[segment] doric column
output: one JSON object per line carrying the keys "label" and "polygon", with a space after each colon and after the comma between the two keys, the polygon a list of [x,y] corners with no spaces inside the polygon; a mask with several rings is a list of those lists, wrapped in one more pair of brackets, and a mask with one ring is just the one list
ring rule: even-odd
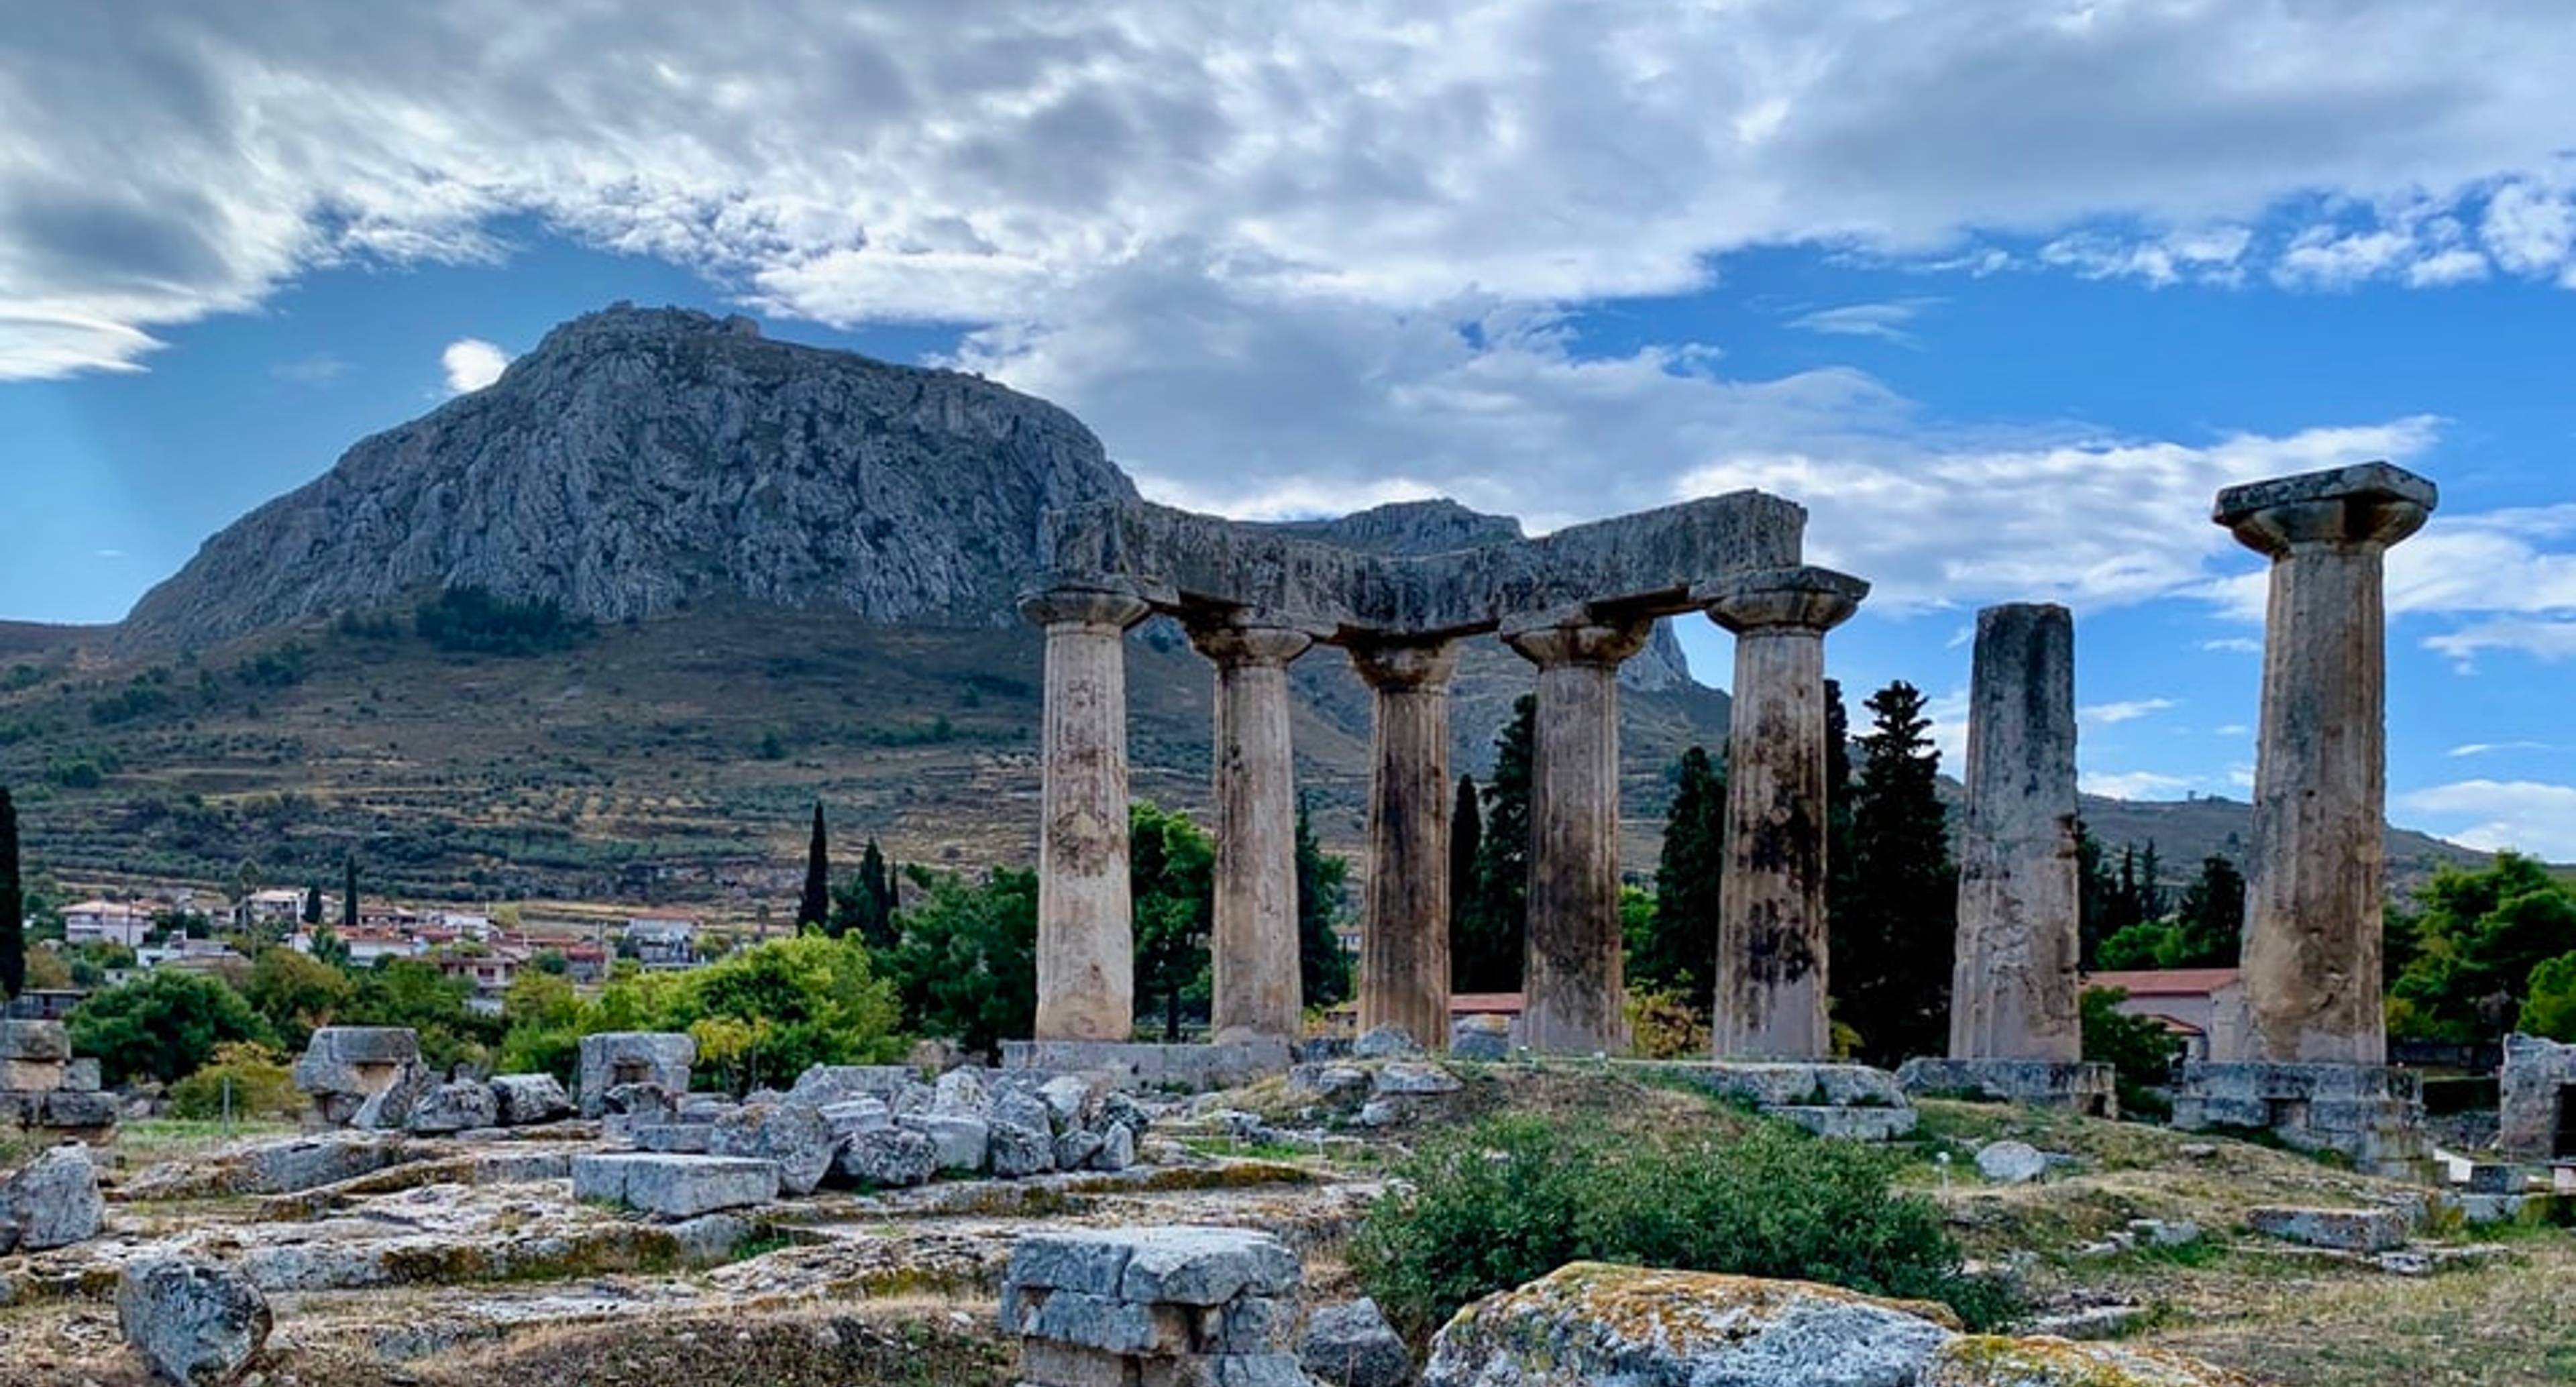
{"label": "doric column", "polygon": [[1302,1002],[1295,871],[1295,813],[1287,665],[1313,643],[1310,635],[1293,629],[1248,625],[1192,626],[1192,644],[1215,664],[1213,772],[1216,854],[1214,863],[1212,1032],[1219,1044],[1259,1037],[1293,1040],[1300,1028]]}
{"label": "doric column", "polygon": [[2385,870],[2385,677],[2383,565],[2385,550],[2422,527],[2439,499],[2433,482],[2385,463],[2372,463],[2234,487],[2219,493],[2212,518],[2271,559],[2243,971],[2258,1060],[2385,1063],[2381,944]]}
{"label": "doric column", "polygon": [[1122,636],[1147,611],[1148,604],[1126,591],[1065,587],[1025,596],[1021,613],[1046,632],[1035,1039],[1123,1041],[1133,1032],[1133,942],[1128,843],[1129,785]]}
{"label": "doric column", "polygon": [[2067,608],[2049,604],[2011,604],[1979,612],[1973,657],[1949,1050],[1952,1059],[2080,1061],[2076,726],[2074,706],[2073,623]]}
{"label": "doric column", "polygon": [[1642,648],[1652,630],[1651,618],[1615,623],[1583,623],[1535,628],[1508,633],[1506,642],[1538,667],[1534,725],[1522,1043],[1544,1053],[1621,1053],[1627,1049],[1618,871],[1619,777],[1616,676],[1619,664]]}
{"label": "doric column", "polygon": [[1427,1049],[1445,1050],[1449,1033],[1448,846],[1451,804],[1449,683],[1456,669],[1458,643],[1447,640],[1420,644],[1354,645],[1349,652],[1355,670],[1373,691],[1373,767],[1369,816],[1370,843],[1360,975],[1359,1024],[1363,1032],[1381,1026],[1399,1026]]}
{"label": "doric column", "polygon": [[1810,566],[1748,574],[1715,594],[1708,614],[1737,637],[1730,737],[1725,874],[1720,887],[1720,925],[1715,980],[1713,1048],[1717,1057],[1824,1059],[1832,1053],[1827,1007],[1827,712],[1824,694],[1823,636],[1854,613],[1869,586],[1858,579]]}

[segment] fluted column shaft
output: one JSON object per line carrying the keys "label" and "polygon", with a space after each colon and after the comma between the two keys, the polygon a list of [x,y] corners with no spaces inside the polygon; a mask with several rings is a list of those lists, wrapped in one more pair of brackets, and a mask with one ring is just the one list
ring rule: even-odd
{"label": "fluted column shaft", "polygon": [[1642,648],[1653,627],[1651,620],[1534,628],[1507,636],[1508,644],[1538,667],[1534,720],[1527,925],[1525,940],[1523,1043],[1543,1053],[1623,1053],[1627,1046],[1617,843],[1619,819],[1618,665]]}
{"label": "fluted column shaft", "polygon": [[2383,568],[2385,550],[2422,527],[2439,498],[2431,482],[2386,464],[2370,464],[2229,489],[2220,494],[2213,516],[2243,543],[2271,557],[2243,974],[2257,1060],[2384,1064],[2381,935],[2385,874],[2385,654]]}
{"label": "fluted column shaft", "polygon": [[1360,969],[1359,1023],[1363,1031],[1382,1026],[1400,1027],[1426,1048],[1441,1050],[1448,1044],[1450,990],[1448,855],[1451,799],[1449,685],[1457,664],[1456,641],[1421,644],[1353,646],[1349,651],[1354,668],[1373,691],[1373,766],[1369,811],[1370,844]]}
{"label": "fluted column shaft", "polygon": [[1726,870],[1721,885],[1712,1046],[1720,1058],[1822,1059],[1832,1054],[1828,1006],[1827,838],[1827,712],[1824,693],[1824,634],[1854,612],[1867,584],[1819,569],[1805,568],[1752,574],[1716,598],[1709,615],[1737,637],[1729,752]]}
{"label": "fluted column shaft", "polygon": [[1129,782],[1122,636],[1148,609],[1146,602],[1126,593],[1080,589],[1045,592],[1023,599],[1022,614],[1045,629],[1044,694],[1035,1039],[1125,1041],[1133,1032],[1133,939],[1129,869]]}
{"label": "fluted column shaft", "polygon": [[1217,1043],[1260,1038],[1294,1039],[1300,1027],[1302,1003],[1295,867],[1295,802],[1287,665],[1313,643],[1308,634],[1284,628],[1230,625],[1191,628],[1192,644],[1215,664],[1213,783],[1215,827],[1211,1026]]}
{"label": "fluted column shaft", "polygon": [[2065,607],[2046,604],[2010,604],[1980,611],[1973,656],[1949,1046],[1950,1058],[2080,1062],[2077,782],[2072,616]]}

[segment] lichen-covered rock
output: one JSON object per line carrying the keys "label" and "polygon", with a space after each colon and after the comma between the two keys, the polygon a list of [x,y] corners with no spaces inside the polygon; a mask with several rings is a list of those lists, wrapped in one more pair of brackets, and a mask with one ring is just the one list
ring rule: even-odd
{"label": "lichen-covered rock", "polygon": [[1219,1307],[1243,1297],[1271,1298],[1295,1295],[1303,1272],[1295,1252],[1272,1234],[1244,1229],[1184,1226],[1139,1228],[1050,1230],[1024,1235],[1014,1245],[1005,1288],[1005,1306],[1016,1304],[1016,1292],[1028,1290],[1069,1291],[1132,1304]]}
{"label": "lichen-covered rock", "polygon": [[1454,1092],[1462,1088],[1459,1080],[1437,1065],[1413,1061],[1394,1061],[1383,1065],[1374,1076],[1374,1092],[1380,1096],[1430,1096]]}
{"label": "lichen-covered rock", "polygon": [[69,1246],[97,1236],[104,1223],[104,1205],[87,1148],[77,1143],[53,1147],[39,1154],[28,1166],[0,1182],[0,1255],[13,1250],[35,1252]]}
{"label": "lichen-covered rock", "polygon": [[857,1132],[894,1125],[890,1110],[886,1104],[878,1099],[861,1096],[821,1106],[818,1110],[837,1141],[846,1139]]}
{"label": "lichen-covered rock", "polygon": [[499,1125],[499,1104],[489,1083],[457,1081],[435,1087],[414,1104],[408,1123],[410,1130],[425,1134],[447,1134]]}
{"label": "lichen-covered rock", "polygon": [[1450,1054],[1454,1059],[1489,1062],[1507,1059],[1510,1053],[1509,1022],[1505,1017],[1479,1014],[1460,1018],[1453,1026]]}
{"label": "lichen-covered rock", "polygon": [[1097,1086],[1089,1079],[1080,1075],[1060,1075],[1039,1086],[1038,1097],[1047,1105],[1055,1130],[1064,1132],[1082,1127],[1088,1117],[1098,1111]]}
{"label": "lichen-covered rock", "polygon": [[769,1160],[778,1166],[781,1192],[796,1197],[812,1193],[832,1167],[838,1141],[819,1110],[800,1102],[769,1105],[746,1105],[711,1123],[708,1149],[711,1155]]}
{"label": "lichen-covered rock", "polygon": [[1046,1173],[1054,1169],[1054,1142],[1045,1130],[997,1120],[988,1127],[987,1164],[991,1174],[998,1178],[1017,1178]]}
{"label": "lichen-covered rock", "polygon": [[553,1076],[545,1074],[515,1074],[498,1076],[489,1081],[501,1126],[523,1126],[556,1121],[572,1116],[576,1110],[567,1092]]}
{"label": "lichen-covered rock", "polygon": [[1577,1262],[1522,1287],[1486,1298],[1461,1310],[1436,1336],[1424,1387],[1567,1387],[1611,1381],[1634,1387],[1914,1387],[1936,1350],[1955,1336],[1955,1323],[1943,1306],[1886,1300],[1810,1283]]}
{"label": "lichen-covered rock", "polygon": [[139,1350],[157,1378],[189,1387],[217,1387],[239,1381],[265,1343],[274,1321],[265,1297],[238,1271],[222,1263],[179,1257],[151,1257],[127,1263],[121,1271],[116,1298],[119,1325],[125,1341]]}
{"label": "lichen-covered rock", "polygon": [[1106,1172],[1116,1172],[1126,1170],[1137,1163],[1138,1150],[1132,1127],[1124,1124],[1111,1124],[1103,1135],[1101,1148],[1093,1157],[1091,1163],[1094,1168]]}
{"label": "lichen-covered rock", "polygon": [[983,1170],[988,1153],[990,1124],[981,1117],[963,1112],[934,1111],[906,1114],[895,1125],[920,1133],[932,1141],[937,1169],[947,1173],[972,1174]]}
{"label": "lichen-covered rock", "polygon": [[1988,1144],[1976,1153],[1975,1162],[1981,1177],[1990,1183],[2010,1185],[2024,1184],[2040,1179],[2047,1167],[2046,1155],[2026,1143],[2006,1139]]}
{"label": "lichen-covered rock", "polygon": [[990,1111],[992,1096],[978,1070],[960,1067],[941,1074],[933,1086],[933,1095],[929,1110],[937,1113],[967,1115],[981,1117]]}
{"label": "lichen-covered rock", "polygon": [[835,1167],[842,1178],[868,1188],[906,1188],[930,1181],[938,1166],[938,1151],[930,1136],[905,1128],[891,1127],[856,1132],[839,1151]]}
{"label": "lichen-covered rock", "polygon": [[2182,1356],[2142,1346],[2111,1343],[2080,1343],[2049,1337],[1962,1336],[1939,1347],[1920,1381],[1920,1387],[2257,1387],[2253,1378]]}
{"label": "lichen-covered rock", "polygon": [[578,1154],[572,1164],[572,1181],[574,1198],[619,1204],[672,1219],[685,1219],[708,1213],[763,1204],[777,1197],[780,1179],[775,1163],[757,1159],[647,1153]]}
{"label": "lichen-covered rock", "polygon": [[696,1053],[695,1041],[685,1033],[633,1032],[600,1032],[583,1036],[580,1040],[577,1085],[582,1116],[599,1117],[605,1112],[612,1091],[624,1086],[647,1083],[658,1085],[672,1095],[687,1094]]}
{"label": "lichen-covered rock", "polygon": [[356,1110],[350,1121],[352,1128],[373,1131],[399,1131],[407,1128],[415,1108],[440,1085],[435,1073],[417,1063],[398,1066],[390,1082],[366,1098]]}
{"label": "lichen-covered rock", "polygon": [[2257,1206],[2246,1211],[2245,1222],[2250,1231],[2281,1240],[2314,1247],[2354,1253],[2380,1253],[2404,1246],[2409,1230],[2409,1217],[2395,1208],[2320,1208],[2285,1206]]}
{"label": "lichen-covered rock", "polygon": [[1058,1169],[1071,1171],[1083,1169],[1093,1161],[1105,1144],[1101,1134],[1077,1128],[1057,1137],[1055,1145],[1055,1164]]}
{"label": "lichen-covered rock", "polygon": [[1307,1374],[1338,1387],[1402,1387],[1413,1380],[1414,1368],[1409,1352],[1371,1298],[1320,1307],[1311,1315],[1297,1348],[1300,1361]]}
{"label": "lichen-covered rock", "polygon": [[1047,1134],[1051,1138],[1054,1128],[1054,1113],[1045,1101],[1027,1089],[1003,1089],[992,1097],[989,1120],[996,1125],[1010,1125]]}
{"label": "lichen-covered rock", "polygon": [[1353,1042],[1351,1053],[1354,1058],[1365,1060],[1416,1057],[1424,1053],[1416,1039],[1405,1028],[1382,1024],[1362,1034]]}

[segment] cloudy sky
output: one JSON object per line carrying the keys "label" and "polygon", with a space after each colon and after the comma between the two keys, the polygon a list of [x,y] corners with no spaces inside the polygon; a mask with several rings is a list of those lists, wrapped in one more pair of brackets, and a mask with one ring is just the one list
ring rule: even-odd
{"label": "cloudy sky", "polygon": [[[927,4],[342,4],[321,0],[15,5],[0,32],[0,488],[15,521],[0,554],[0,618],[111,621],[225,521],[323,470],[351,440],[484,382],[556,320],[619,297],[754,312],[775,335],[975,369],[1074,408],[1155,497],[1243,516],[1304,515],[1440,493],[1544,527],[1750,484],[1806,502],[1814,556],[1879,584],[1832,659],[1856,687],[1908,677],[1956,709],[1977,605],[2047,597],[2078,608],[2088,784],[2135,797],[2246,792],[2260,630],[2257,565],[2205,519],[2226,482],[2377,457],[2438,479],[2442,513],[2391,559],[2392,799],[2396,817],[2472,842],[2576,858],[2576,741],[2562,686],[2576,670],[2576,82],[2576,26],[2528,1],[1712,0],[1708,3]],[[1703,675],[1723,679],[1722,637],[1685,635]]]}

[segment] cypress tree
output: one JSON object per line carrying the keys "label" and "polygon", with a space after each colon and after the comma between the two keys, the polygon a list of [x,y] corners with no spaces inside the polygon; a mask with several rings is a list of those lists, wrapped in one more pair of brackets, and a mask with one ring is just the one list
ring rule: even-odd
{"label": "cypress tree", "polygon": [[871,951],[884,952],[895,948],[894,890],[887,863],[876,840],[872,837],[865,842],[859,876],[860,893],[866,904],[858,921],[865,944]]}
{"label": "cypress tree", "polygon": [[309,882],[301,913],[302,922],[308,926],[319,925],[323,921],[324,907],[323,899],[317,882]]}
{"label": "cypress tree", "polygon": [[1474,875],[1475,908],[1460,921],[1468,928],[1452,938],[1452,990],[1469,993],[1511,992],[1521,987],[1526,918],[1535,699],[1525,694],[1515,702],[1513,717],[1497,735],[1495,771],[1483,791],[1483,822]]}
{"label": "cypress tree", "polygon": [[2176,910],[2177,967],[2230,967],[2238,965],[2245,914],[2245,879],[2225,856],[2212,855],[2204,859],[2199,877],[2185,889]]}
{"label": "cypress tree", "polygon": [[1852,838],[1853,807],[1852,803],[1853,781],[1848,713],[1839,680],[1825,680],[1827,724],[1827,907],[1829,920],[1842,918],[1857,908],[1855,885],[1857,878]]}
{"label": "cypress tree", "polygon": [[1452,810],[1448,865],[1449,929],[1454,951],[1455,941],[1473,929],[1472,916],[1478,907],[1476,869],[1481,852],[1482,820],[1478,791],[1472,777],[1462,774],[1458,779]]}
{"label": "cypress tree", "polygon": [[1323,854],[1313,832],[1307,802],[1301,792],[1296,815],[1294,854],[1302,1005],[1309,1008],[1333,1006],[1351,996],[1352,969],[1350,956],[1331,926],[1346,899],[1348,864],[1344,858]]}
{"label": "cypress tree", "polygon": [[822,806],[818,800],[813,807],[807,869],[796,918],[798,931],[810,928],[832,933],[831,893],[825,820]]}
{"label": "cypress tree", "polygon": [[1631,983],[1683,993],[1691,1006],[1705,1016],[1712,1005],[1720,890],[1724,867],[1725,772],[1703,747],[1691,746],[1680,757],[1656,875],[1656,896],[1643,937],[1632,942],[1626,972]]}
{"label": "cypress tree", "polygon": [[342,924],[344,929],[355,930],[360,926],[360,903],[358,883],[358,871],[354,851],[345,857],[345,874]]}
{"label": "cypress tree", "polygon": [[1866,701],[1875,716],[1871,732],[1860,739],[1864,758],[1852,796],[1853,908],[1831,921],[1830,984],[1840,1018],[1860,1031],[1862,1059],[1891,1069],[1908,1056],[1946,1053],[1949,978],[1954,950],[1956,871],[1949,850],[1945,807],[1938,795],[1938,752],[1931,747],[1921,691],[1899,680]]}
{"label": "cypress tree", "polygon": [[24,920],[24,899],[17,814],[9,788],[0,785],[0,1001],[13,1000],[24,990],[26,975]]}

